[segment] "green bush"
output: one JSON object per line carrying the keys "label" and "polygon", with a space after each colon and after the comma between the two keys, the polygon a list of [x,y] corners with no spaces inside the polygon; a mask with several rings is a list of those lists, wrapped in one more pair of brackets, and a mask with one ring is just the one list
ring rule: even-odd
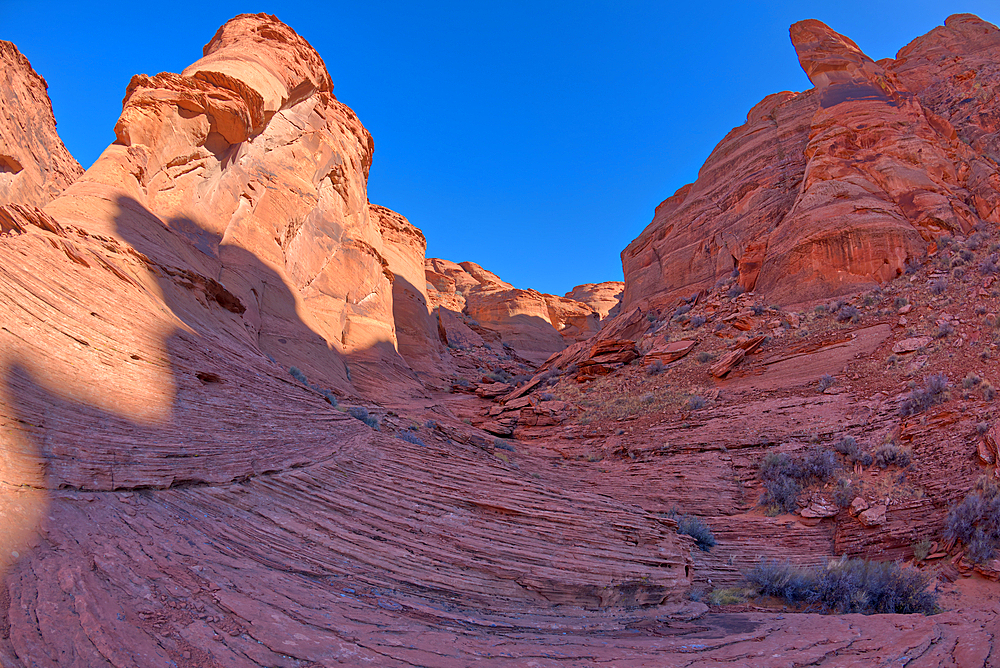
{"label": "green bush", "polygon": [[707,552],[718,543],[710,529],[700,518],[689,515],[679,515],[676,511],[672,511],[668,514],[678,522],[677,533],[690,536],[696,540],[696,546],[703,551]]}

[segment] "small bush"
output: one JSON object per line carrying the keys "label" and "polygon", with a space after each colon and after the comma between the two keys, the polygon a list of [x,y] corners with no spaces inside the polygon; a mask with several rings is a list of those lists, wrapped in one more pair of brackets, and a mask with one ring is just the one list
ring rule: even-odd
{"label": "small bush", "polygon": [[707,552],[718,543],[717,542],[710,528],[699,518],[689,515],[677,515],[675,510],[668,514],[678,522],[677,533],[690,536],[696,540],[696,546],[703,551]]}
{"label": "small bush", "polygon": [[813,482],[823,482],[831,478],[839,467],[836,457],[832,451],[822,448],[814,448],[800,457],[793,457],[785,453],[769,453],[763,460],[758,473],[758,478],[763,482],[765,491],[762,501],[762,505],[774,505],[789,513],[797,508],[797,500],[804,486]]}
{"label": "small bush", "polygon": [[495,448],[511,452],[516,452],[515,447],[501,439],[495,438],[493,442]]}
{"label": "small bush", "polygon": [[894,299],[894,307],[897,309],[901,308],[905,306],[909,303],[906,297],[899,296]]}
{"label": "small bush", "polygon": [[696,410],[704,408],[707,403],[704,398],[696,395],[689,397],[686,403],[687,410]]}
{"label": "small bush", "polygon": [[944,322],[939,325],[938,330],[934,333],[935,338],[945,338],[954,332],[954,327],[948,322]]}
{"label": "small bush", "polygon": [[979,267],[981,274],[987,275],[996,274],[1000,269],[998,266],[998,259],[997,255],[992,255],[983,260]]}
{"label": "small bush", "polygon": [[740,604],[746,602],[746,593],[742,588],[724,588],[716,589],[710,592],[707,597],[708,603],[713,606],[732,605]]}
{"label": "small bush", "polygon": [[901,416],[907,416],[917,414],[932,406],[943,402],[947,397],[946,391],[948,386],[947,376],[943,374],[935,374],[925,379],[925,388],[914,389],[903,401],[900,408]]}
{"label": "small bush", "polygon": [[893,464],[901,468],[905,468],[909,466],[911,462],[911,453],[909,449],[900,447],[894,443],[884,443],[875,450],[873,455],[874,463],[881,468],[884,469]]}
{"label": "small bush", "polygon": [[418,445],[422,447],[427,447],[425,443],[420,438],[408,431],[399,434],[397,437],[401,440]]}
{"label": "small bush", "polygon": [[833,499],[837,506],[841,508],[846,508],[850,506],[857,494],[853,487],[847,479],[842,478],[838,480],[838,484],[833,493]]}
{"label": "small bush", "polygon": [[745,290],[742,286],[738,284],[734,284],[727,292],[727,297],[732,298],[737,297],[745,292]]}
{"label": "small bush", "polygon": [[697,328],[705,324],[706,320],[707,321],[705,317],[700,315],[696,315],[690,318],[689,324],[690,324],[692,328]]}
{"label": "small bush", "polygon": [[324,397],[325,399],[331,406],[336,407],[338,406],[338,401],[335,395],[330,391],[322,388],[318,390]]}
{"label": "small bush", "polygon": [[369,414],[367,408],[360,406],[352,406],[347,409],[347,411],[350,416],[363,422],[371,428],[377,431],[380,431],[380,425],[378,419],[374,416]]}
{"label": "small bush", "polygon": [[946,517],[944,534],[946,539],[960,541],[966,548],[966,554],[974,563],[981,563],[994,558],[1000,545],[1000,488],[995,481],[983,475],[961,503],[951,509]]}
{"label": "small bush", "polygon": [[689,304],[681,304],[675,311],[672,317],[673,320],[679,320],[692,309]]}
{"label": "small bush", "polygon": [[438,423],[436,421],[432,420],[427,420],[424,424],[425,429],[434,430],[438,427]]}
{"label": "small bush", "polygon": [[935,295],[940,295],[944,293],[947,289],[947,281],[943,278],[932,281],[930,288],[931,292]]}
{"label": "small bush", "polygon": [[648,375],[653,376],[659,375],[661,373],[665,370],[665,367],[661,360],[657,359],[648,366],[647,365],[646,371]]}
{"label": "small bush", "polygon": [[750,307],[754,315],[759,317],[763,315],[767,310],[765,306],[759,304],[755,304]]}
{"label": "small bush", "polygon": [[823,374],[820,378],[818,382],[818,388],[819,392],[823,392],[831,387],[835,383],[835,379],[832,375],[828,374]]}
{"label": "small bush", "polygon": [[859,312],[854,306],[846,305],[837,310],[836,319],[839,322],[857,322],[859,318]]}
{"label": "small bush", "polygon": [[962,385],[964,389],[971,389],[981,384],[982,380],[977,374],[971,372],[962,380]]}
{"label": "small bush", "polygon": [[912,545],[914,561],[924,561],[930,553],[931,543],[930,539],[924,539]]}
{"label": "small bush", "polygon": [[495,382],[509,383],[512,377],[509,373],[501,369],[501,370],[492,371],[486,374],[486,376]]}
{"label": "small bush", "polygon": [[880,562],[857,559],[851,559],[828,565],[824,568],[806,568],[793,566],[789,563],[763,562],[744,574],[744,579],[762,595],[779,597],[790,603],[802,603],[818,605],[824,610],[839,613],[885,614],[933,614],[938,611],[936,594],[927,590],[929,576],[914,569],[907,569],[894,562]]}
{"label": "small bush", "polygon": [[716,357],[710,353],[706,351],[699,351],[696,356],[696,360],[700,363],[706,363],[713,360]]}
{"label": "small bush", "polygon": [[307,378],[301,370],[294,366],[291,366],[289,370],[290,375],[296,380],[303,384],[307,386],[309,385]]}
{"label": "small bush", "polygon": [[980,390],[985,401],[991,401],[995,398],[996,392],[995,388],[988,382],[983,382],[980,387]]}

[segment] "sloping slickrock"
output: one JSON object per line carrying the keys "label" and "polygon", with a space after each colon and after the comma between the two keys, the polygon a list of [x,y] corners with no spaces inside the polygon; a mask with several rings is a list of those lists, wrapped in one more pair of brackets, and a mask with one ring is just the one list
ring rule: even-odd
{"label": "sloping slickrock", "polygon": [[3,74],[0,89],[0,183],[0,204],[15,203],[30,207],[43,207],[83,173],[83,169],[69,153],[56,131],[56,122],[47,93],[47,83],[34,70],[28,61],[12,43],[0,40],[0,62]]}
{"label": "sloping slickrock", "polygon": [[906,261],[923,256],[930,242],[945,234],[967,233],[981,221],[997,222],[1000,188],[995,159],[997,149],[996,98],[988,93],[1000,75],[993,64],[1000,49],[1000,34],[994,26],[970,15],[958,15],[901,50],[896,58],[873,62],[852,41],[813,19],[794,24],[789,31],[801,64],[816,87],[803,93],[779,93],[768,97],[751,110],[744,125],[734,129],[709,157],[696,180],[659,205],[651,225],[622,252],[626,283],[623,305],[627,308],[645,299],[663,300],[709,287],[735,270],[744,289],[765,293],[770,300],[786,303],[843,293],[882,283],[902,273]]}

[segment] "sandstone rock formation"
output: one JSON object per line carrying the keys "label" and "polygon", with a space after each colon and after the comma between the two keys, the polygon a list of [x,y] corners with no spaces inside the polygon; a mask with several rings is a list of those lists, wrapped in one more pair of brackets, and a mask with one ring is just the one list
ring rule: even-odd
{"label": "sandstone rock formation", "polygon": [[1000,53],[1000,34],[996,27],[970,15],[959,15],[902,49],[896,58],[873,62],[851,41],[814,19],[792,25],[790,33],[802,66],[816,87],[803,93],[780,93],[767,97],[749,112],[746,124],[730,132],[704,164],[697,182],[685,186],[658,207],[652,223],[621,253],[627,282],[623,302],[626,308],[643,300],[665,301],[706,289],[735,272],[743,289],[761,291],[772,301],[786,303],[850,292],[890,280],[935,247],[934,241],[945,235],[966,235],[983,222],[997,223],[1000,183],[996,162],[995,98],[986,92],[996,76],[991,65]]}
{"label": "sandstone rock formation", "polygon": [[56,131],[56,123],[47,93],[47,83],[35,71],[13,43],[0,40],[0,62],[3,72],[3,84],[0,88],[0,106],[6,113],[0,117],[0,204],[14,203],[29,207],[42,207],[80,176],[83,170],[66,149]]}
{"label": "sandstone rock formation", "polygon": [[580,285],[564,295],[564,297],[586,304],[595,310],[602,319],[615,316],[619,313],[621,300],[624,289],[624,283],[619,281],[610,281],[601,283]]}
{"label": "sandstone rock formation", "polygon": [[598,311],[589,305],[574,299],[515,288],[473,262],[454,263],[446,260],[431,258],[426,261],[426,273],[429,302],[432,308],[440,307],[456,313],[462,313],[488,329],[498,333],[503,344],[515,350],[517,354],[538,365],[570,344],[588,339],[598,330],[600,319]]}

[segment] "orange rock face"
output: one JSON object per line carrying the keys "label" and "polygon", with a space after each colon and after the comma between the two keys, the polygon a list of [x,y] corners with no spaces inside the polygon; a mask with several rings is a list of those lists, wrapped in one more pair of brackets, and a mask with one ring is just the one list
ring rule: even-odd
{"label": "orange rock face", "polygon": [[993,161],[997,145],[994,97],[976,93],[996,77],[988,66],[1000,52],[1000,34],[994,26],[969,15],[960,15],[904,48],[895,60],[871,61],[852,41],[813,19],[792,25],[790,33],[802,66],[816,87],[808,92],[770,95],[749,112],[746,124],[733,130],[708,158],[699,178],[660,205],[651,224],[622,254],[626,277],[625,306],[647,299],[668,299],[696,292],[735,272],[743,289],[760,291],[776,302],[792,302],[852,291],[881,283],[902,273],[907,261],[924,256],[933,240],[945,234],[968,234],[982,221],[996,222],[1000,180]]}
{"label": "orange rock face", "polygon": [[592,306],[574,299],[514,288],[494,274],[471,262],[455,263],[446,260],[431,258],[426,261],[426,280],[431,308],[441,307],[457,313],[463,313],[485,327],[499,334],[502,342],[530,361],[539,364],[568,345],[589,338],[598,330],[601,315]]}
{"label": "orange rock face", "polygon": [[619,281],[611,281],[602,283],[578,285],[563,296],[567,298],[581,302],[593,308],[599,315],[601,319],[616,316],[620,310],[621,299],[624,288],[624,283]]}
{"label": "orange rock face", "polygon": [[15,203],[33,207],[43,207],[82,174],[83,169],[69,153],[58,135],[45,80],[36,73],[27,60],[12,43],[0,40],[0,60],[3,72],[3,84],[0,88],[0,107],[5,113],[0,116],[0,204]]}

